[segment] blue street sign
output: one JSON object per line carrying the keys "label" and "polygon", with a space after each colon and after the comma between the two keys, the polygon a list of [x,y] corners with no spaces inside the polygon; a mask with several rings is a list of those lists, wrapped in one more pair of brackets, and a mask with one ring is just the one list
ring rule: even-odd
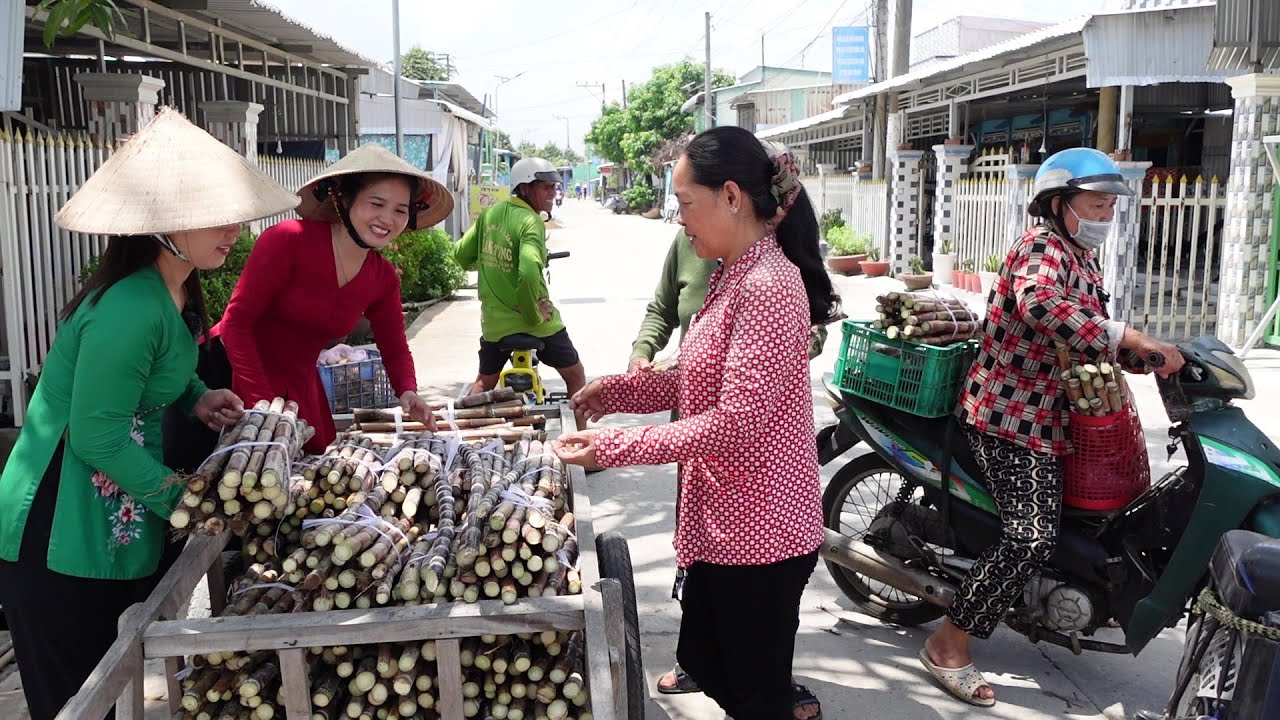
{"label": "blue street sign", "polygon": [[867,83],[870,79],[870,48],[868,27],[835,27],[832,34],[833,70],[833,84],[850,84]]}

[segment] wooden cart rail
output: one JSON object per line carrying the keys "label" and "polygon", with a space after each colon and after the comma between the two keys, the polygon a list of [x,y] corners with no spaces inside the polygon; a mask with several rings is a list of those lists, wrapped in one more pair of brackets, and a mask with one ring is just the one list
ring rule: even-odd
{"label": "wooden cart rail", "polygon": [[[277,651],[288,720],[311,720],[312,710],[306,651],[312,647],[436,640],[440,716],[444,720],[464,720],[463,673],[460,656],[461,638],[490,634],[503,635],[551,630],[583,630],[591,712],[595,720],[627,720],[622,587],[617,580],[600,576],[585,475],[581,467],[568,466],[570,497],[576,518],[582,595],[522,599],[510,606],[494,600],[288,614],[172,620],[206,574],[215,615],[225,594],[220,555],[230,536],[193,537],[178,560],[145,602],[133,606],[121,617],[119,635],[77,695],[61,711],[56,720],[103,718],[114,703],[118,720],[144,720],[144,659],[164,658],[170,711],[180,710],[181,689],[175,677],[185,656],[218,652],[248,652],[272,650]],[[563,406],[546,411],[548,417],[559,417],[565,432],[577,428],[573,413]]]}

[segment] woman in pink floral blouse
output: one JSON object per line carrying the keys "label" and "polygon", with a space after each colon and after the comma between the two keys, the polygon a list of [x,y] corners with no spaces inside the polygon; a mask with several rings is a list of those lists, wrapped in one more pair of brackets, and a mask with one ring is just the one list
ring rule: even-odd
{"label": "woman in pink floral blouse", "polygon": [[782,720],[792,718],[791,667],[801,594],[813,570],[824,534],[807,349],[809,328],[836,315],[839,302],[819,257],[817,220],[791,159],[780,147],[771,154],[748,130],[721,126],[695,137],[675,169],[674,188],[680,203],[680,222],[699,257],[722,261],[711,277],[705,305],[693,320],[674,368],[605,377],[592,383],[573,397],[574,406],[597,419],[607,413],[649,413],[678,409],[680,419],[669,424],[625,429],[597,429],[563,435],[555,445],[564,462],[609,467],[681,463],[682,492],[675,541],[678,565],[687,569],[677,661],[735,720]]}

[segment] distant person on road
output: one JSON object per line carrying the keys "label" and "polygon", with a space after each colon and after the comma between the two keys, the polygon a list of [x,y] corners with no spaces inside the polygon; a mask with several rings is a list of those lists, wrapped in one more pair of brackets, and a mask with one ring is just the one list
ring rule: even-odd
{"label": "distant person on road", "polygon": [[481,331],[478,374],[471,391],[476,393],[494,389],[512,350],[502,342],[520,335],[532,336],[542,341],[544,347],[538,353],[538,360],[558,370],[571,395],[585,387],[585,370],[557,310],[551,302],[543,273],[547,263],[546,230],[539,212],[551,213],[559,176],[551,162],[540,158],[526,158],[517,162],[511,172],[512,195],[484,211],[455,247],[454,256],[461,268],[478,271],[478,293],[481,304]]}
{"label": "distant person on road", "polygon": [[795,701],[791,672],[801,595],[813,571],[824,534],[808,355],[810,328],[837,315],[839,303],[819,254],[816,218],[793,161],[782,147],[770,153],[748,130],[721,126],[696,136],[675,168],[675,189],[681,203],[681,223],[698,258],[722,261],[710,276],[705,302],[690,323],[677,365],[599,378],[574,396],[573,407],[595,419],[609,413],[649,413],[676,408],[681,418],[665,425],[620,429],[596,429],[563,434],[553,445],[564,462],[607,467],[681,462],[679,508],[675,544],[678,565],[686,571],[677,659],[707,695],[736,720],[776,720],[793,717]]}

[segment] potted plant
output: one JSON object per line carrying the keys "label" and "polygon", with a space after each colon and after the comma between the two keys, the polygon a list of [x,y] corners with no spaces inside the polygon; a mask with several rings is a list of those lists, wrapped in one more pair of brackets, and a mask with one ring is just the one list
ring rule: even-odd
{"label": "potted plant", "polygon": [[889,265],[889,261],[881,261],[879,248],[874,245],[868,248],[866,258],[860,264],[861,271],[868,277],[880,277],[886,275],[888,271]]}
{"label": "potted plant", "polygon": [[956,287],[963,291],[968,292],[971,286],[970,282],[971,278],[976,278],[975,271],[975,262],[971,259],[967,259],[962,262],[962,268],[959,272],[963,277],[955,283]]}
{"label": "potted plant", "polygon": [[956,257],[953,253],[954,247],[950,237],[946,236],[942,240],[939,252],[934,252],[932,257],[933,263],[932,267],[936,281],[940,284],[954,284],[953,275]]}
{"label": "potted plant", "polygon": [[994,254],[987,257],[985,264],[984,271],[979,272],[980,280],[980,291],[985,295],[989,294],[999,273],[1002,264],[1002,260],[999,255]]}
{"label": "potted plant", "polygon": [[902,275],[901,279],[906,286],[907,290],[911,291],[928,289],[932,285],[933,277],[932,273],[925,273],[923,261],[919,256],[913,256],[909,260],[911,273]]}
{"label": "potted plant", "polygon": [[860,272],[859,265],[866,257],[865,253],[867,242],[864,236],[855,236],[851,228],[839,224],[828,229],[827,236],[828,251],[826,262],[829,268],[834,272],[846,275],[854,275]]}
{"label": "potted plant", "polygon": [[828,234],[831,228],[845,226],[845,222],[842,216],[842,210],[838,208],[825,211],[819,219],[820,232],[821,240],[828,241]]}

